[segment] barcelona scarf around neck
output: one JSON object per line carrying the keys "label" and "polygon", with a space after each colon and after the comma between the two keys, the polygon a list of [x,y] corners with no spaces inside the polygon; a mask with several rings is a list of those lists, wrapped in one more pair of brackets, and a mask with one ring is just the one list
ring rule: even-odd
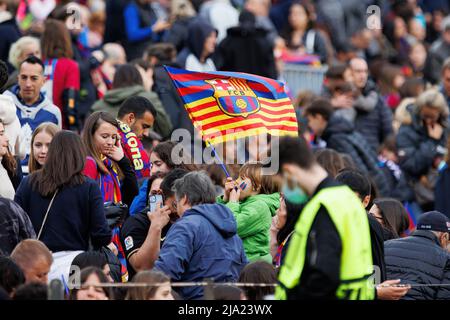
{"label": "barcelona scarf around neck", "polygon": [[129,125],[123,122],[119,121],[119,133],[121,137],[122,146],[125,154],[130,161],[133,167],[135,173],[138,180],[150,177],[150,161],[149,157],[144,148],[142,143],[136,135],[131,129]]}
{"label": "barcelona scarf around neck", "polygon": [[119,178],[117,170],[113,165],[113,163],[110,159],[106,157],[102,157],[102,161],[105,166],[108,170],[110,174],[100,174],[100,188],[105,202],[112,202],[117,203],[121,201],[121,195]]}
{"label": "barcelona scarf around neck", "polygon": [[[112,202],[116,203],[121,202],[121,194],[119,178],[118,173],[111,160],[106,157],[102,158],[103,163],[108,170],[110,174],[100,174],[100,186],[103,197],[105,202]],[[124,251],[119,237],[120,233],[120,227],[115,227],[112,231],[112,238],[111,240],[118,249],[118,258],[121,264],[121,268],[122,282],[127,282],[128,278],[127,265]]]}

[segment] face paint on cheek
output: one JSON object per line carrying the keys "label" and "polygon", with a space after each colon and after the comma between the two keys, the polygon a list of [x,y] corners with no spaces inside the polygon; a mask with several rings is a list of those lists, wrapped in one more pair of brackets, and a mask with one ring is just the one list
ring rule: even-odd
{"label": "face paint on cheek", "polygon": [[247,188],[247,184],[244,182],[242,182],[239,186],[239,188],[243,191]]}

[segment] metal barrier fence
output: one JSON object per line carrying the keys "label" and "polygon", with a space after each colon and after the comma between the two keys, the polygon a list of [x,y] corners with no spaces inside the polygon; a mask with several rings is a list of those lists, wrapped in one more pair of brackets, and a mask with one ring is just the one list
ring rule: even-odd
{"label": "metal barrier fence", "polygon": [[328,68],[327,66],[318,67],[302,65],[286,63],[283,67],[282,77],[286,82],[290,90],[293,97],[296,97],[300,91],[309,90],[316,94],[320,94],[323,82],[324,76]]}
{"label": "metal barrier fence", "polygon": [[[179,287],[188,287],[203,286],[205,290],[204,295],[204,300],[214,300],[214,294],[212,290],[215,286],[226,286],[226,285],[243,288],[248,287],[254,287],[267,288],[269,287],[274,288],[278,285],[275,283],[250,283],[230,282],[226,283],[216,282],[212,280],[204,280],[206,281],[194,282],[172,282],[170,286],[174,288]],[[50,282],[48,289],[48,300],[64,300],[65,298],[64,286],[61,280],[55,279]],[[92,286],[100,288],[122,288],[145,287],[158,287],[166,283],[138,283],[130,282],[128,283],[100,283]],[[380,284],[379,287],[403,287],[408,286],[417,288],[430,287],[450,287],[450,283],[439,283],[437,284]],[[82,290],[92,285],[79,285]]]}

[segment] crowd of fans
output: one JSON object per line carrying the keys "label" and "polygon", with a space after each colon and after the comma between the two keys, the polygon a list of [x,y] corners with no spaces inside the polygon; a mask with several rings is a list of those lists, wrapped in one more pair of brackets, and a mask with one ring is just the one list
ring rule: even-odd
{"label": "crowd of fans", "polygon": [[[450,166],[449,149],[450,67],[450,1],[440,0],[99,0],[0,0],[0,253],[0,298],[24,300],[48,298],[48,284],[53,278],[63,281],[66,300],[245,299],[302,298],[412,300],[450,299]],[[170,139],[175,128],[194,133],[194,127],[163,65],[195,71],[236,71],[260,75],[285,82],[283,70],[287,64],[299,64],[312,69],[326,65],[323,84],[316,92],[286,90],[292,99],[299,126],[299,138],[283,138],[272,156],[280,159],[279,174],[264,175],[263,155],[246,141],[246,155],[255,154],[258,161],[225,165],[228,177],[221,166],[174,160],[172,151],[180,145]],[[377,285],[371,289],[358,287],[372,265]],[[367,16],[367,7],[377,5],[380,15]],[[213,279],[212,289],[194,283]],[[357,296],[344,284],[352,282],[359,290]],[[173,282],[192,282],[185,286],[170,287]],[[78,279],[78,286],[69,285],[72,279]]]}

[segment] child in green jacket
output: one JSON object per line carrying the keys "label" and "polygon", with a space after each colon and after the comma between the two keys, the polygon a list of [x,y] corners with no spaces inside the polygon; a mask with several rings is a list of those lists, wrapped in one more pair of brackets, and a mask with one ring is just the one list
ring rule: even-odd
{"label": "child in green jacket", "polygon": [[263,260],[272,263],[272,258],[270,254],[269,239],[269,232],[272,220],[280,204],[280,183],[272,176],[261,174],[262,167],[262,163],[245,163],[239,171],[239,177],[235,182],[229,177],[226,182],[224,196],[217,198],[217,202],[226,205],[233,213],[237,223],[237,230],[238,234],[242,240],[247,257],[250,262],[258,260]]}

